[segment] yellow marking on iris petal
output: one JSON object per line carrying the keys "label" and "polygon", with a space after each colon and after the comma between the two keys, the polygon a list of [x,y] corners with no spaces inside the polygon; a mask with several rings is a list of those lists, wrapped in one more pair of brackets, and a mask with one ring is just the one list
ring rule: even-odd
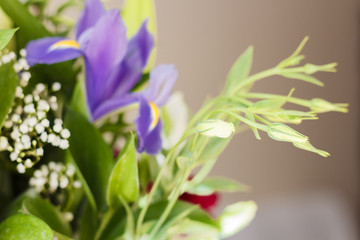
{"label": "yellow marking on iris petal", "polygon": [[80,47],[79,43],[73,40],[63,40],[58,42],[57,42],[50,46],[50,51],[57,49],[73,48],[77,49],[81,48]]}
{"label": "yellow marking on iris petal", "polygon": [[154,129],[156,126],[159,120],[160,115],[159,113],[159,109],[156,104],[152,103],[154,102],[149,102],[149,104],[151,111],[152,121],[150,127],[150,131]]}

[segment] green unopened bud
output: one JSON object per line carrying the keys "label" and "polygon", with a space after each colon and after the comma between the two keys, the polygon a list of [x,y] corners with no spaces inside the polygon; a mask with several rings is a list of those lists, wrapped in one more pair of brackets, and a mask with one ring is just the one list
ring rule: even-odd
{"label": "green unopened bud", "polygon": [[281,123],[274,123],[268,126],[267,132],[270,138],[271,138],[278,141],[295,142],[306,142],[308,139],[308,137],[298,132],[286,125]]}
{"label": "green unopened bud", "polygon": [[255,216],[257,209],[257,205],[252,201],[245,202],[239,202],[226,207],[224,211],[219,218],[220,232],[221,238],[226,238],[232,235],[248,226]]}
{"label": "green unopened bud", "polygon": [[335,104],[327,101],[323,99],[317,98],[315,98],[310,101],[310,107],[313,111],[318,112],[326,112],[333,111],[346,113],[348,110],[347,108],[348,104],[344,104],[338,103]]}
{"label": "green unopened bud", "polygon": [[300,143],[296,142],[296,144],[294,141],[293,145],[298,148],[308,151],[316,153],[324,157],[327,157],[331,155],[327,152],[316,148],[308,142]]}
{"label": "green unopened bud", "polygon": [[233,123],[229,123],[218,119],[208,119],[207,121],[201,122],[197,125],[196,130],[203,135],[210,137],[228,138],[235,130]]}
{"label": "green unopened bud", "polygon": [[306,64],[304,67],[304,73],[308,74],[310,75],[320,71],[327,72],[336,72],[336,69],[337,63],[329,63],[331,64],[322,65]]}

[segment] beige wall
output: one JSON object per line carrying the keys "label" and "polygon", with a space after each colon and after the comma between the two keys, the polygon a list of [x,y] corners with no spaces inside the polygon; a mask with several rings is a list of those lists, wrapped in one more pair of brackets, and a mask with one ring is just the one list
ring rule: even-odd
{"label": "beige wall", "polygon": [[339,62],[338,74],[317,74],[318,78],[325,80],[326,84],[324,88],[288,80],[266,80],[256,85],[255,90],[285,94],[295,85],[296,90],[294,95],[307,98],[322,97],[335,102],[350,102],[350,110],[349,114],[332,113],[321,115],[319,120],[307,122],[297,128],[309,136],[315,146],[329,151],[333,155],[326,159],[313,154],[296,149],[289,144],[271,141],[263,134],[263,141],[257,141],[250,132],[237,136],[218,162],[213,174],[227,176],[251,185],[253,189],[250,194],[233,194],[224,196],[223,201],[232,202],[242,199],[254,199],[261,203],[264,199],[281,198],[288,195],[311,192],[332,191],[339,195],[354,213],[359,202],[358,125],[358,115],[359,41],[360,3],[355,0],[345,0],[341,1],[329,0],[224,0],[220,1],[210,0],[157,0],[159,35],[159,63],[174,63],[181,72],[176,88],[184,92],[186,100],[193,110],[198,109],[203,100],[208,96],[217,94],[222,88],[227,72],[235,59],[251,44],[255,46],[255,58],[253,73],[272,66],[290,54],[305,35],[310,35],[310,40],[304,51],[308,61],[317,64],[322,64],[334,61]]}

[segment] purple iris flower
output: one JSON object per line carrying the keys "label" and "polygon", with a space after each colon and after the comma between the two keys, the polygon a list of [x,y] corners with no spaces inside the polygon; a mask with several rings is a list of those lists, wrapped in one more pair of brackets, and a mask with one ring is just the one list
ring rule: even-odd
{"label": "purple iris flower", "polygon": [[149,88],[141,92],[134,93],[130,91],[140,79],[149,57],[154,44],[153,36],[147,31],[146,20],[133,38],[127,41],[126,28],[118,10],[106,11],[100,0],[85,0],[85,7],[76,26],[76,40],[59,37],[49,37],[29,42],[26,48],[28,61],[31,66],[37,64],[51,64],[69,60],[83,56],[85,64],[86,78],[86,92],[88,108],[91,120],[95,121],[108,114],[122,107],[135,103],[139,103],[139,117],[136,123],[136,129],[139,137],[138,148],[140,152],[145,151],[151,154],[155,154],[161,150],[161,139],[160,134],[162,126],[159,116],[158,107],[162,106],[169,95],[177,76],[177,72],[172,65],[162,65],[154,69],[150,74]]}
{"label": "purple iris flower", "polygon": [[153,69],[150,74],[149,87],[140,93],[139,94],[139,115],[136,121],[136,130],[139,136],[138,145],[138,151],[141,152],[145,151],[149,154],[156,154],[162,149],[161,139],[162,121],[161,123],[159,107],[165,104],[171,93],[171,91],[178,75],[177,71],[173,65],[160,65]]}

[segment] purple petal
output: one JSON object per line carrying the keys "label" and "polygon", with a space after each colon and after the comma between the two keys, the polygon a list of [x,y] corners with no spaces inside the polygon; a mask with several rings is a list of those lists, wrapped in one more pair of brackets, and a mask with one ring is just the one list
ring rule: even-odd
{"label": "purple petal", "polygon": [[103,92],[105,98],[110,96],[114,98],[120,97],[124,94],[128,93],[134,86],[138,82],[142,75],[143,69],[146,65],[152,49],[154,44],[154,40],[153,37],[146,27],[148,21],[144,21],[138,32],[129,42],[128,47],[125,58],[121,64],[111,80],[107,82],[106,91]]}
{"label": "purple petal", "polygon": [[171,94],[171,91],[175,83],[178,76],[178,72],[173,65],[159,65],[151,71],[150,75],[149,86],[145,91],[144,89],[143,95],[147,100],[153,102],[160,107],[160,106],[164,105]]}
{"label": "purple petal", "polygon": [[91,74],[91,76],[87,75],[87,90],[89,101],[93,103],[90,107],[92,111],[101,103],[100,97],[103,93],[106,83],[110,78],[123,59],[127,48],[126,28],[121,18],[118,10],[113,10],[106,13],[96,24],[94,28],[85,50],[87,74]]}
{"label": "purple petal", "polygon": [[37,64],[51,64],[65,61],[73,59],[78,57],[82,55],[82,50],[81,52],[80,47],[76,41],[70,40],[66,38],[58,37],[49,37],[47,38],[43,38],[38,40],[30,41],[26,47],[27,55],[27,60],[30,66]]}
{"label": "purple petal", "polygon": [[[147,152],[150,155],[154,155],[160,152],[162,148],[162,138],[161,140],[162,123],[160,119],[156,127],[148,134],[144,140],[144,146],[143,151]],[[140,153],[139,149],[138,147],[138,150]]]}
{"label": "purple petal", "polygon": [[136,131],[138,135],[138,143],[137,148],[139,152],[145,151],[149,154],[157,154],[161,149],[162,145],[161,136],[162,124],[160,118],[154,129],[149,128],[153,122],[151,110],[151,106],[147,103],[145,99],[141,98],[140,101],[139,111],[139,115],[135,122],[136,126]]}
{"label": "purple petal", "polygon": [[80,35],[86,30],[94,26],[100,18],[104,15],[105,15],[106,11],[103,5],[100,0],[85,0],[85,4],[84,9],[77,23],[76,28],[76,38],[79,39]]}
{"label": "purple petal", "polygon": [[102,103],[91,113],[92,121],[95,121],[108,114],[123,107],[127,106],[134,103],[138,102],[138,97],[134,95],[126,95],[121,98],[115,99],[111,99]]}

